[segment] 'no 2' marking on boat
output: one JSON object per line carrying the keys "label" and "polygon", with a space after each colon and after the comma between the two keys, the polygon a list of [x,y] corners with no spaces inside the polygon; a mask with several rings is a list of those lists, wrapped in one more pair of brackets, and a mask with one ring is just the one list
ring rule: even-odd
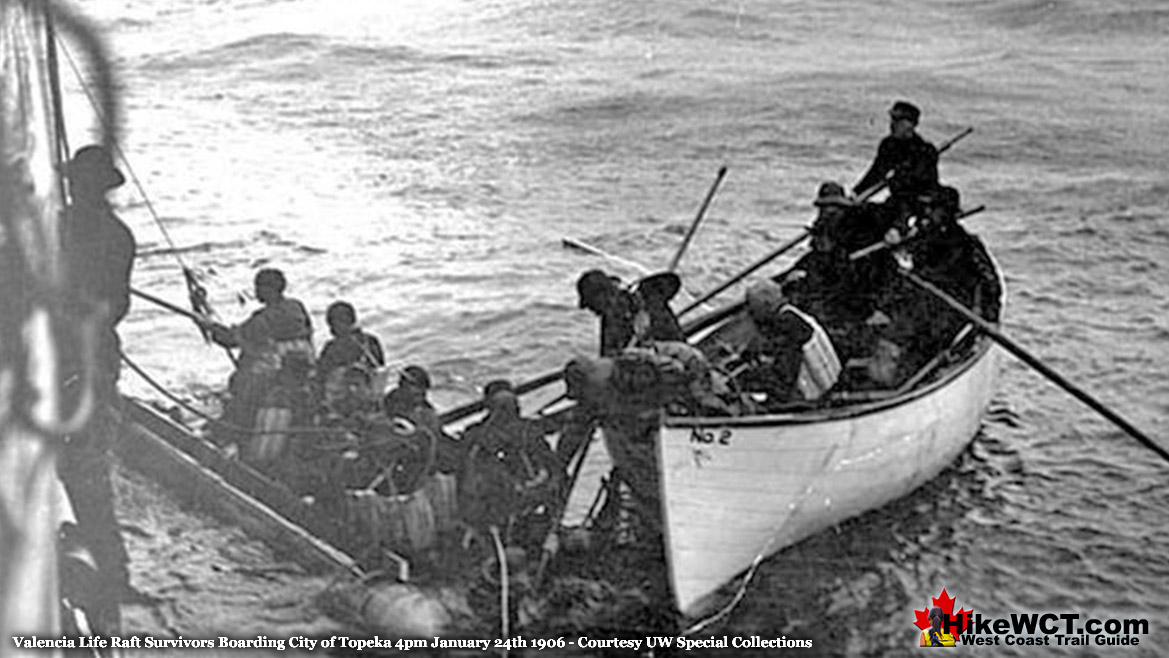
{"label": "'no 2' marking on boat", "polygon": [[689,442],[709,445],[714,444],[728,446],[733,435],[732,430],[724,428],[720,430],[707,430],[697,427],[693,427]]}

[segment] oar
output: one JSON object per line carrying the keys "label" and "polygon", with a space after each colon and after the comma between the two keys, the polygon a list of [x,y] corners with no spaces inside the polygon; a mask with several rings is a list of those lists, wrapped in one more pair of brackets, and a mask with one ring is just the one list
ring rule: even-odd
{"label": "oar", "polygon": [[[648,276],[654,272],[649,267],[631,260],[607,252],[595,246],[585,242],[571,238],[566,237],[562,239],[562,245],[567,248],[576,249],[615,262],[636,270],[643,276]],[[693,291],[682,286],[684,291],[691,297],[698,297]]]}
{"label": "oar", "polygon": [[[678,314],[679,318],[695,309],[772,261],[800,244],[809,237],[810,231],[805,228],[801,233],[723,284],[684,308]],[[440,421],[445,424],[457,421],[481,411],[485,405],[481,399],[448,411],[440,416]],[[744,305],[740,302],[704,318],[698,324],[682,328],[688,336],[741,309]],[[517,394],[523,394],[559,380],[564,375],[560,369],[543,375],[516,387]],[[581,249],[588,252],[641,268],[641,266],[608,254],[596,248],[565,237],[562,241],[565,246]],[[938,149],[939,155],[950,149],[956,143],[974,131],[974,127],[969,127],[943,143]],[[858,198],[863,201],[880,191],[889,181],[885,181],[865,192]]]}
{"label": "oar", "polygon": [[640,263],[607,252],[595,246],[573,238],[562,238],[562,245],[567,248],[571,248],[600,257],[636,270],[642,274],[647,275],[651,273],[651,269]]}
{"label": "oar", "polygon": [[[897,245],[892,245],[882,240],[849,254],[849,260],[854,261],[868,256],[873,253]],[[987,210],[985,205],[980,205],[968,211],[962,212],[954,220],[961,220]],[[905,240],[911,239],[917,236],[916,231],[906,236]]]}
{"label": "oar", "polygon": [[[201,329],[209,323],[209,319],[199,314],[155,296],[137,289],[131,288],[131,294],[165,309],[193,320]],[[238,360],[228,347],[223,347],[225,352],[234,365],[238,365]]]}
{"label": "oar", "polygon": [[[797,246],[810,236],[810,230],[805,228],[802,232],[795,237],[726,282],[700,298],[679,312],[679,316],[683,315],[706,302],[793,248]],[[974,127],[969,127],[946,141],[938,148],[938,156],[947,151],[959,141],[973,132]],[[888,178],[858,195],[856,202],[864,202],[885,188],[889,182]],[[980,210],[976,209],[971,214]]]}
{"label": "oar", "polygon": [[672,272],[676,270],[678,265],[697,229],[703,219],[710,204],[727,172],[727,167],[724,166],[719,169],[714,182],[703,201],[697,214],[682,242],[668,267],[667,271]]}
{"label": "oar", "polygon": [[[485,401],[480,399],[452,409],[440,415],[439,420],[441,425],[446,425],[470,416],[481,411],[485,408]],[[563,370],[559,369],[520,384],[513,389],[516,395],[522,395],[557,381],[563,377]]]}
{"label": "oar", "polygon": [[[887,187],[891,180],[893,172],[891,170],[883,180],[875,184],[871,187],[859,193],[856,198],[857,203],[866,201]],[[960,133],[942,143],[937,149],[937,155],[940,156],[952,147],[956,143],[970,134],[975,131],[973,127],[968,127]]]}
{"label": "oar", "polygon": [[975,313],[949,294],[909,270],[901,269],[898,271],[908,280],[918,287],[934,296],[965,317],[984,333],[1008,351],[1051,381],[1112,422],[1128,434],[1169,462],[1169,452],[1113,411],[1046,365],[1003,334],[990,323]]}
{"label": "oar", "polygon": [[559,500],[560,507],[555,516],[555,520],[551,526],[543,544],[541,558],[535,576],[535,585],[539,587],[547,566],[552,557],[552,552],[547,547],[550,541],[558,534],[560,527],[568,508],[568,501],[574,489],[588,454],[589,448],[592,442],[594,429],[590,425],[590,430],[581,447],[572,455],[576,458],[561,500]]}
{"label": "oar", "polygon": [[160,307],[193,320],[202,325],[208,322],[207,318],[187,309],[137,289],[131,288],[130,292],[131,294],[154,304]]}
{"label": "oar", "polygon": [[805,228],[796,236],[750,266],[722,284],[699,298],[695,301],[681,310],[678,315],[683,316],[753,273],[802,243],[810,234],[809,229]]}

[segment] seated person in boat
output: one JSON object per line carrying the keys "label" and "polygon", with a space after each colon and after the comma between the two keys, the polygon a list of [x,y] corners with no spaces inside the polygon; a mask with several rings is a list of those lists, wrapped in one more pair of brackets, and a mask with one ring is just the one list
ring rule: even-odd
{"label": "seated person in boat", "polygon": [[381,343],[376,336],[367,333],[357,326],[356,312],[352,305],[342,300],[329,305],[326,314],[326,320],[333,337],[323,348],[317,362],[318,387],[323,391],[326,408],[332,408],[331,402],[343,391],[353,384],[353,371],[364,373],[366,386],[370,388],[371,395],[382,393],[372,388],[379,369],[385,366],[385,358]]}
{"label": "seated person in boat", "polygon": [[456,473],[462,462],[462,450],[460,444],[443,432],[442,427],[434,407],[427,397],[431,384],[431,379],[428,372],[420,366],[410,365],[403,369],[400,375],[398,386],[387,393],[382,400],[382,408],[386,417],[392,420],[396,417],[404,418],[417,426],[423,427],[434,435],[438,443],[435,467],[438,471],[445,473]]}
{"label": "seated person in boat", "polygon": [[485,390],[488,413],[484,419],[468,427],[462,436],[467,456],[459,481],[459,508],[464,520],[472,530],[483,532],[494,526],[502,531],[508,543],[524,546],[542,541],[551,521],[550,514],[561,484],[562,470],[545,437],[548,427],[546,423],[521,417],[518,399],[510,387],[495,384]]}
{"label": "seated person in boat", "polygon": [[792,269],[777,278],[794,304],[820,321],[844,359],[865,352],[871,338],[864,322],[873,313],[878,295],[893,266],[887,255],[873,255],[868,259],[851,260],[850,253],[881,240],[884,231],[869,211],[845,196],[843,186],[830,181],[822,184],[814,204],[818,209],[818,215],[810,230],[812,250],[798,261]]}
{"label": "seated person in boat", "polygon": [[427,397],[431,384],[431,379],[428,372],[420,366],[410,365],[401,371],[397,387],[389,391],[382,400],[383,410],[389,418],[397,416],[408,419],[415,423],[428,425],[437,423],[437,416],[434,408]]}
{"label": "seated person in boat", "polygon": [[[967,306],[977,310],[990,321],[997,321],[1000,288],[993,266],[985,252],[957,221],[961,213],[959,192],[952,187],[940,187],[936,192],[921,199],[925,215],[914,224],[905,238],[893,236],[899,261]],[[964,318],[936,298],[898,277],[887,287],[880,304],[890,321],[881,331],[881,340],[894,344],[899,355],[896,375],[892,376],[893,384],[906,379],[948,346],[965,323]]]}
{"label": "seated person in boat", "polygon": [[974,309],[991,322],[998,322],[998,301],[1001,295],[1001,287],[988,255],[958,221],[962,214],[959,191],[951,187],[942,186],[932,195],[922,198],[928,212],[921,222],[920,238],[907,244],[915,271],[969,308]]}
{"label": "seated person in boat", "polygon": [[814,318],[793,305],[781,286],[773,281],[763,281],[751,287],[746,294],[747,313],[758,332],[743,354],[750,367],[738,378],[740,388],[766,394],[765,406],[771,407],[794,401],[809,401],[818,399],[835,385],[841,370],[841,365],[829,336]]}
{"label": "seated person in boat", "polygon": [[601,270],[590,270],[580,277],[577,283],[580,308],[592,310],[601,320],[600,355],[612,356],[634,343],[652,340],[685,340],[677,319],[667,304],[680,288],[680,281],[674,274],[666,273],[647,277],[631,290],[624,288],[618,278],[610,276]]}
{"label": "seated person in boat", "polygon": [[[266,268],[259,271],[254,280],[255,296],[264,305],[241,324],[230,327],[217,323],[206,323],[210,336],[217,344],[241,350],[236,370],[229,380],[229,399],[222,419],[229,424],[229,441],[235,442],[257,427],[259,410],[267,408],[286,408],[296,396],[285,389],[289,387],[298,389],[306,383],[315,358],[312,342],[312,328],[310,316],[301,301],[285,296],[286,279],[279,269]],[[246,456],[266,461],[275,455],[257,455],[258,446],[254,440]]]}

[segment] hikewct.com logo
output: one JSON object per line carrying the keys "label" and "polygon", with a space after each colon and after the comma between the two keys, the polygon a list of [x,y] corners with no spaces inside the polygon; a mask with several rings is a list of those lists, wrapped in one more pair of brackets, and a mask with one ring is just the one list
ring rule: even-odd
{"label": "hikewct.com logo", "polygon": [[1140,642],[1140,636],[1149,634],[1149,621],[1141,618],[1101,619],[1070,612],[1040,612],[1014,613],[1002,618],[987,617],[963,607],[956,614],[953,610],[955,601],[943,588],[940,595],[931,599],[932,607],[915,611],[915,626],[920,629],[919,647],[952,647],[959,643],[971,646],[1137,646]]}

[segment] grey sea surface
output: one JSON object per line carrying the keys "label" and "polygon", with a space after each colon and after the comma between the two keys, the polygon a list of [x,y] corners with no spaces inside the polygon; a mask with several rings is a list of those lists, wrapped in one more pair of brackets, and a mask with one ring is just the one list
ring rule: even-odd
{"label": "grey sea surface", "polygon": [[[720,165],[730,172],[679,268],[688,290],[706,291],[797,233],[814,216],[810,201],[824,179],[853,184],[871,161],[894,99],[910,99],[924,109],[920,132],[936,143],[970,125],[976,132],[942,158],[941,178],[961,189],[965,206],[988,205],[967,227],[985,239],[1007,276],[1006,333],[1159,441],[1169,441],[1169,270],[1169,57],[1169,8],[1160,2],[898,0],[892,3],[680,0],[399,0],[85,0],[77,5],[103,28],[115,53],[126,111],[125,149],[166,234],[131,184],[114,197],[140,242],[133,286],[168,299],[185,300],[181,265],[204,272],[212,302],[226,321],[240,321],[255,305],[242,297],[257,267],[280,266],[315,318],[318,347],[327,338],[323,309],[338,298],[354,302],[364,327],[380,336],[395,367],[418,363],[431,370],[440,409],[472,399],[489,378],[524,380],[596,349],[596,319],[576,307],[574,281],[583,270],[601,266],[629,279],[636,269],[562,248],[562,237],[576,238],[655,269],[668,264]],[[1152,631],[1125,655],[1159,655],[1169,630],[1169,469],[1163,461],[1020,363],[1006,357],[995,399],[977,440],[950,469],[911,496],[786,551],[764,565],[735,614],[706,634],[813,639],[812,655],[899,655],[916,650],[915,614],[944,588],[963,606],[993,617],[1038,611],[1148,620]],[[131,629],[160,636],[329,634],[337,626],[310,603],[328,583],[280,562],[237,531],[178,508],[151,482],[127,473],[118,480],[120,516],[141,531],[129,535],[135,585],[161,602],[128,611]],[[175,394],[197,402],[225,383],[231,364],[183,319],[137,300],[121,331],[126,353]],[[81,88],[66,75],[74,144],[93,136]],[[1098,655],[1116,648],[999,647],[993,655]],[[149,400],[163,397],[126,371],[123,390]]]}

